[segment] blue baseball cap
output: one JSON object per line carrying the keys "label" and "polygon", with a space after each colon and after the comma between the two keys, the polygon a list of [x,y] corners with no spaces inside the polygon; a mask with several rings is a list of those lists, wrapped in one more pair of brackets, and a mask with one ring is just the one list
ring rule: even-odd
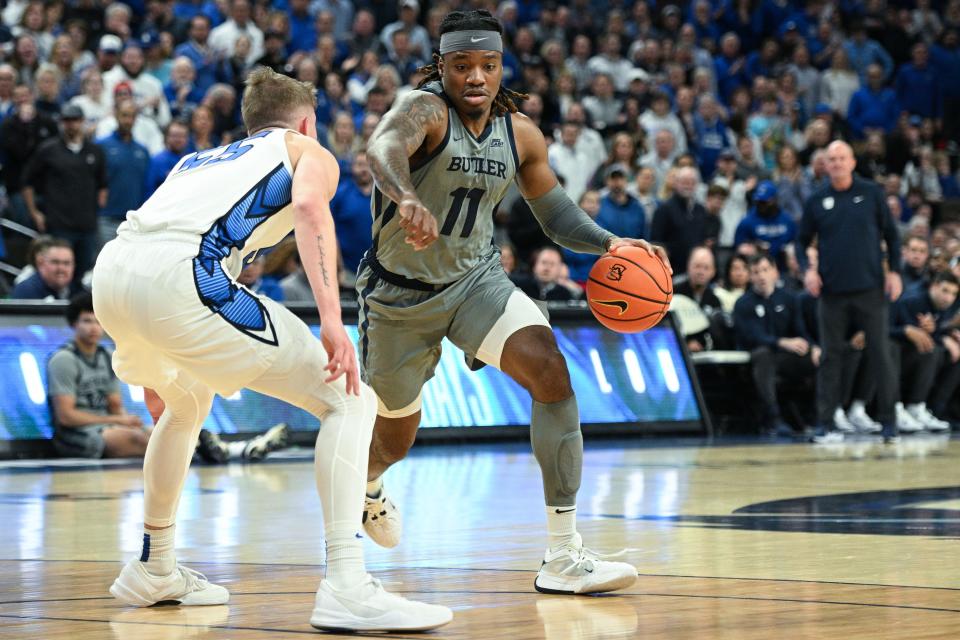
{"label": "blue baseball cap", "polygon": [[757,202],[764,202],[774,200],[777,195],[777,187],[771,180],[763,180],[756,188],[754,194],[754,200]]}
{"label": "blue baseball cap", "polygon": [[825,103],[816,103],[814,110],[814,114],[819,115],[832,114],[832,108],[829,104]]}

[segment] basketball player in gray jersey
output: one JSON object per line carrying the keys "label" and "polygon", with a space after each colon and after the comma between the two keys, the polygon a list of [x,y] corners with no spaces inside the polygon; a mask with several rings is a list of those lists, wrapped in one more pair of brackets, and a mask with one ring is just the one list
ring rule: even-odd
{"label": "basketball player in gray jersey", "polygon": [[440,55],[418,91],[411,91],[392,108],[372,136],[367,150],[376,182],[372,205],[374,242],[359,269],[357,285],[361,304],[360,343],[362,374],[379,396],[378,414],[370,453],[364,526],[371,539],[388,548],[400,542],[401,514],[385,494],[380,477],[389,466],[407,455],[420,422],[421,388],[433,375],[445,336],[474,360],[500,368],[532,394],[531,441],[543,475],[549,545],[534,586],[545,593],[594,593],[624,588],[636,582],[637,570],[630,564],[600,560],[584,546],[575,526],[576,496],[580,484],[583,448],[577,407],[566,364],[546,319],[538,307],[510,282],[499,263],[498,249],[493,245],[493,210],[514,179],[548,237],[575,251],[597,254],[636,245],[667,258],[643,240],[617,238],[596,224],[566,196],[549,166],[544,138],[532,121],[517,113],[516,101],[524,97],[502,87],[502,27],[486,10],[448,13],[441,25]]}

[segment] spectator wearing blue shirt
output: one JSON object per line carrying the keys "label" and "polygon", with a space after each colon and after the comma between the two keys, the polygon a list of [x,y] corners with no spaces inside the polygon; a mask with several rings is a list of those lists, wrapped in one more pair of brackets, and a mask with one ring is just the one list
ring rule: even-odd
{"label": "spectator wearing blue shirt", "polygon": [[719,96],[724,104],[728,104],[736,88],[749,86],[749,81],[745,69],[745,59],[740,52],[740,39],[735,33],[726,33],[721,40],[721,53],[715,59],[715,73]]}
{"label": "spectator wearing blue shirt", "polygon": [[315,23],[315,16],[310,9],[310,0],[290,0],[289,20],[290,26],[289,37],[289,49],[291,53],[302,52],[312,52],[316,48],[317,34]]}
{"label": "spectator wearing blue shirt", "polygon": [[868,76],[869,66],[874,65],[880,65],[882,72],[882,80],[890,77],[894,69],[893,61],[890,55],[877,41],[867,38],[866,29],[862,23],[856,23],[851,29],[851,37],[844,44],[851,66],[858,74],[862,82]]}
{"label": "spectator wearing blue shirt", "polygon": [[330,204],[331,210],[335,223],[337,239],[344,270],[355,274],[364,253],[372,246],[370,202],[373,186],[373,180],[366,154],[362,151],[355,154],[351,163],[351,176],[342,178],[336,193]]}
{"label": "spectator wearing blue shirt", "polygon": [[[912,61],[901,67],[896,79],[896,93],[899,106],[913,115],[918,115],[924,118],[939,119],[942,114],[942,102],[941,81],[935,68],[929,64],[929,50],[926,44],[922,42],[914,45],[911,51]],[[960,68],[956,68],[952,73],[960,73]]]}
{"label": "spectator wearing blue shirt", "polygon": [[638,238],[646,238],[646,215],[640,202],[626,191],[628,170],[624,165],[618,163],[610,166],[605,173],[606,194],[600,200],[600,210],[596,219],[597,224],[619,237]]}
{"label": "spectator wearing blue shirt", "polygon": [[171,68],[170,79],[164,86],[164,94],[169,104],[172,118],[178,118],[191,112],[195,107],[203,101],[205,91],[196,82],[196,72],[193,62],[189,57],[181,55],[174,60]]}
{"label": "spectator wearing blue shirt", "polygon": [[860,89],[854,93],[851,99],[847,116],[848,123],[856,139],[864,139],[872,130],[877,130],[885,134],[892,132],[900,114],[900,107],[893,89],[884,87],[883,80],[883,70],[878,64],[870,65],[867,75],[867,86]]}
{"label": "spectator wearing blue shirt", "polygon": [[107,166],[108,194],[107,203],[99,213],[98,225],[101,245],[114,238],[119,224],[125,219],[127,212],[139,208],[146,198],[147,179],[150,166],[150,155],[145,147],[133,140],[132,129],[137,116],[137,108],[134,102],[129,99],[118,103],[115,108],[117,127],[116,131],[110,135],[97,141],[104,151]]}
{"label": "spectator wearing blue shirt", "polygon": [[752,52],[746,57],[745,70],[748,81],[751,83],[758,77],[774,78],[777,75],[775,66],[777,65],[780,49],[777,41],[773,38],[769,38],[764,40],[760,50]]}
{"label": "spectator wearing blue shirt", "polygon": [[954,28],[945,31],[940,45],[934,45],[930,51],[932,63],[941,82],[941,87],[943,94],[943,137],[948,140],[955,140],[960,138],[960,75],[957,71],[960,67],[960,33]]}
{"label": "spectator wearing blue shirt", "polygon": [[70,244],[66,240],[52,239],[36,256],[36,273],[16,285],[9,296],[13,299],[52,300],[65,300],[82,291],[82,287],[74,281],[75,264],[73,251]]}
{"label": "spectator wearing blue shirt", "polygon": [[165,135],[165,149],[151,158],[147,181],[147,189],[145,195],[145,199],[150,197],[163,182],[180,159],[189,152],[189,129],[185,123],[178,121],[173,121],[168,125]]}
{"label": "spectator wearing blue shirt", "polygon": [[786,266],[783,248],[795,239],[797,231],[796,224],[790,216],[780,208],[777,199],[777,187],[772,181],[764,180],[758,184],[754,193],[754,206],[738,224],[735,234],[735,246],[748,242],[760,243],[776,261],[778,268],[782,269]]}
{"label": "spectator wearing blue shirt", "polygon": [[265,257],[259,254],[256,258],[244,265],[243,269],[237,278],[237,282],[246,287],[254,293],[262,295],[278,302],[284,302],[284,292],[280,284],[276,279],[263,277],[264,269]]}
{"label": "spectator wearing blue shirt", "polygon": [[717,159],[723,150],[733,147],[735,143],[734,139],[726,125],[720,117],[720,110],[716,100],[712,95],[707,94],[700,97],[700,101],[697,112],[694,118],[694,134],[689,141],[697,155],[700,172],[705,179],[709,179],[715,172]]}
{"label": "spectator wearing blue shirt", "polygon": [[218,81],[220,61],[217,55],[210,47],[208,41],[211,29],[211,20],[207,15],[197,14],[190,19],[189,40],[175,48],[174,58],[185,56],[194,64],[195,76],[194,82],[201,94]]}
{"label": "spectator wearing blue shirt", "polygon": [[328,128],[339,113],[346,113],[352,121],[360,109],[354,105],[346,91],[343,80],[337,72],[329,72],[323,79],[322,87],[317,93],[317,104],[316,113],[318,130]]}
{"label": "spectator wearing blue shirt", "polygon": [[312,0],[310,7],[310,12],[314,15],[318,15],[322,13],[329,13],[334,19],[333,33],[336,39],[340,41],[347,39],[351,34],[351,29],[354,19],[354,8],[352,0]]}

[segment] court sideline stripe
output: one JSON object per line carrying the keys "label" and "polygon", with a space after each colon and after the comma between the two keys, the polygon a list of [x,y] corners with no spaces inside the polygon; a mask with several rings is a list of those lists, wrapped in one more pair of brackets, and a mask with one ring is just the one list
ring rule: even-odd
{"label": "court sideline stripe", "polygon": [[[781,582],[807,584],[821,584],[909,589],[960,591],[960,587],[929,586],[818,580],[724,576],[705,576],[678,574],[639,573],[640,576],[652,577],[685,578],[709,580],[736,580],[766,582]],[[477,567],[443,567],[421,566],[405,566],[378,568],[380,572],[388,571],[392,572],[425,570],[434,571],[460,571],[502,573],[535,572],[535,569],[493,569]],[[195,565],[230,566],[294,567],[324,567],[324,564],[292,563],[214,562],[190,562]],[[46,563],[69,562],[87,563],[122,564],[122,561],[51,559],[0,559],[0,562],[39,562]],[[30,600],[25,602],[40,602],[44,600]],[[368,563],[373,567],[377,567],[378,563]],[[8,604],[1,600],[0,604]]]}

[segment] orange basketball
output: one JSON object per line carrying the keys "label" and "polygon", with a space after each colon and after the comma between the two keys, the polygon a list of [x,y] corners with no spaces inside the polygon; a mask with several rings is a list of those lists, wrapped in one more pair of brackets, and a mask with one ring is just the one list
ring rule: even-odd
{"label": "orange basketball", "polygon": [[623,247],[616,250],[615,254],[608,253],[601,256],[592,268],[586,286],[588,305],[599,322],[608,328],[621,333],[636,333],[656,325],[667,312],[673,295],[673,288],[671,276],[661,259],[638,247]]}

